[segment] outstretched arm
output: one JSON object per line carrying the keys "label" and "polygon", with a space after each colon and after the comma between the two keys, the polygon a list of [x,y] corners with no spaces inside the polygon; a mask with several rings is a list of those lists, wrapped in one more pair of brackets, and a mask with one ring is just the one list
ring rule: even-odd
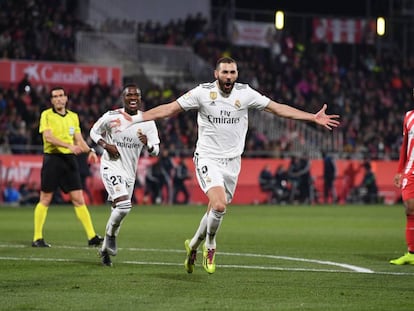
{"label": "outstretched arm", "polygon": [[311,121],[323,126],[330,130],[334,127],[336,127],[341,123],[337,120],[339,117],[339,115],[328,115],[325,113],[327,106],[325,103],[323,106],[316,114],[309,113],[295,108],[285,104],[278,103],[274,101],[270,101],[269,105],[265,109],[265,111],[270,112],[278,116],[287,118],[307,121]]}
{"label": "outstretched arm", "polygon": [[132,116],[126,113],[121,110],[119,110],[123,115],[125,119],[131,122],[136,123],[166,118],[182,112],[183,110],[176,100],[167,104],[162,104],[149,110],[142,113],[138,113],[137,115]]}
{"label": "outstretched arm", "polygon": [[167,104],[163,104],[153,108],[147,111],[143,112],[143,121],[147,121],[166,118],[177,114],[183,111],[183,110],[176,100]]}

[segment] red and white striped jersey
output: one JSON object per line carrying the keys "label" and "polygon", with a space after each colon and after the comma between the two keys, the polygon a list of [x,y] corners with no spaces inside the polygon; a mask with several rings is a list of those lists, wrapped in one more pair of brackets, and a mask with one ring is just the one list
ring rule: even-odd
{"label": "red and white striped jersey", "polygon": [[403,139],[400,151],[400,155],[398,169],[398,173],[410,174],[414,174],[414,109],[406,113],[404,118],[403,127]]}

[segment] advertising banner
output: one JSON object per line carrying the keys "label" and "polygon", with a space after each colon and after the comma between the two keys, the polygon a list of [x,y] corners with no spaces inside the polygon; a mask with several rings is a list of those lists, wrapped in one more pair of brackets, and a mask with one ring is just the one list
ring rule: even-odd
{"label": "advertising banner", "polygon": [[0,60],[0,84],[8,86],[18,84],[26,75],[33,86],[41,85],[44,86],[55,86],[57,85],[74,89],[84,88],[90,84],[98,82],[109,85],[113,83],[119,88],[122,83],[122,69],[118,66],[107,66],[72,63],[46,62],[34,61],[6,60]]}
{"label": "advertising banner", "polygon": [[[254,159],[242,158],[242,169],[240,173],[236,192],[232,202],[236,204],[252,204],[263,202],[267,195],[260,190],[258,179],[262,168],[268,165],[273,173],[280,165],[287,169],[290,163],[290,159],[278,159],[258,158]],[[40,172],[43,156],[39,155],[0,155],[0,190],[7,181],[12,180],[18,185],[22,183],[35,183],[40,186]],[[376,177],[380,195],[384,200],[384,204],[394,204],[399,200],[401,191],[393,185],[393,178],[389,178],[397,171],[398,161],[371,161],[372,169]],[[354,184],[350,187],[358,187],[363,177],[362,160],[336,160],[337,173],[335,185],[340,205],[346,202],[346,193],[350,191],[346,175],[347,168],[351,165],[356,169]],[[95,164],[91,166],[91,175],[88,179],[87,186],[93,197],[90,202],[94,204],[103,204],[105,200],[103,184],[99,172],[99,165]],[[194,164],[191,158],[185,158],[186,164],[192,174],[192,178],[186,182],[190,195],[190,201],[194,204],[208,204],[208,199],[201,190],[194,175]],[[323,161],[319,159],[311,160],[311,175],[321,203],[323,188]],[[137,198],[140,203],[144,194],[146,169],[156,159],[143,157],[139,162],[137,174],[141,185]]]}
{"label": "advertising banner", "polygon": [[276,31],[274,24],[270,23],[253,22],[245,21],[234,21],[232,25],[231,36],[233,44],[238,45],[249,46],[270,47],[273,41],[273,37]]}
{"label": "advertising banner", "polygon": [[321,18],[313,18],[313,42],[336,43],[355,44],[359,44],[363,43],[368,44],[374,44],[376,33],[376,26],[374,20],[357,19]]}

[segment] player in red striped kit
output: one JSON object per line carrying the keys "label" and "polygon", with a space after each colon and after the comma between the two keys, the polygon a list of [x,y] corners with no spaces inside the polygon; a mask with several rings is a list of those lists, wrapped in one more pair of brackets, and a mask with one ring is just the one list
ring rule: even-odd
{"label": "player in red striped kit", "polygon": [[[399,265],[410,264],[414,265],[414,109],[406,113],[403,124],[403,140],[400,151],[400,156],[398,168],[398,171],[394,178],[394,185],[402,189],[402,199],[404,203],[406,218],[406,240],[408,251],[402,256],[396,259],[390,260],[391,264]],[[414,88],[413,90],[413,97],[414,95]]]}

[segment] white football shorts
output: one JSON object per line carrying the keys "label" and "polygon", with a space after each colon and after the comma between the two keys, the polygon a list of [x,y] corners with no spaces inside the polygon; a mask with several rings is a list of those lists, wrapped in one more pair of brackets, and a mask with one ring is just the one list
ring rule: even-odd
{"label": "white football shorts", "polygon": [[112,201],[122,196],[127,195],[130,200],[133,194],[135,180],[126,178],[125,176],[118,171],[112,170],[108,167],[101,169],[100,174],[101,172],[101,177],[105,188],[108,194],[108,201]]}
{"label": "white football shorts", "polygon": [[197,179],[200,187],[205,194],[211,187],[218,186],[224,187],[227,198],[227,203],[230,203],[234,195],[241,167],[241,157],[229,158],[201,158],[196,154],[193,159],[195,166]]}

